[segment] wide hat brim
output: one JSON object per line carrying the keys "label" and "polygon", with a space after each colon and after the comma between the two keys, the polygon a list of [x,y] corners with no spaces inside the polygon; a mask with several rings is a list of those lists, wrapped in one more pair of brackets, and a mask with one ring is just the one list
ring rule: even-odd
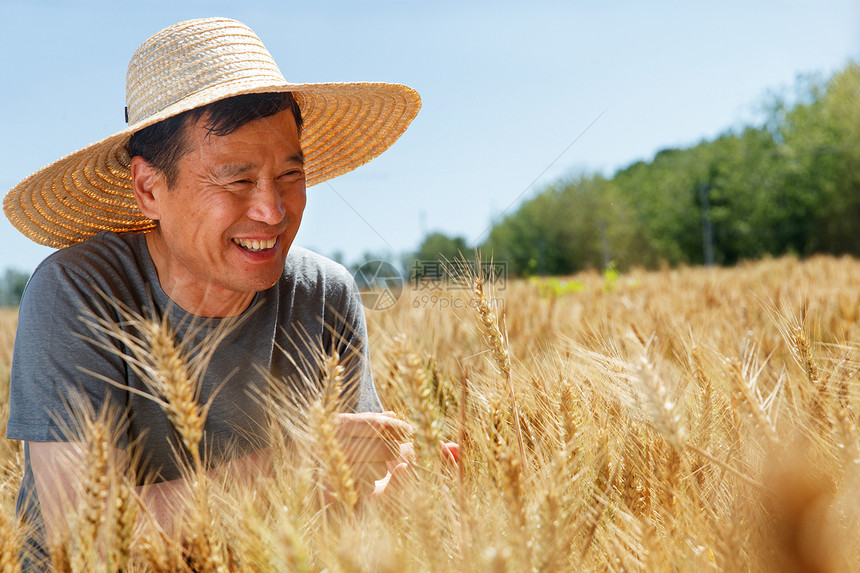
{"label": "wide hat brim", "polygon": [[[117,133],[71,154],[37,171],[10,190],[3,200],[4,212],[13,225],[31,240],[50,247],[61,248],[86,239],[101,231],[146,231],[156,224],[140,212],[132,191],[127,143],[134,132],[167,118],[218,100],[249,93],[292,92],[302,113],[301,145],[305,159],[306,183],[309,187],[350,171],[366,163],[386,150],[406,129],[421,108],[420,98],[415,90],[403,85],[384,83],[327,83],[295,84],[284,81],[276,68],[274,74],[256,74],[248,78],[224,73],[223,81],[210,79],[204,88],[181,97]],[[222,19],[207,19],[200,22],[236,22]]]}

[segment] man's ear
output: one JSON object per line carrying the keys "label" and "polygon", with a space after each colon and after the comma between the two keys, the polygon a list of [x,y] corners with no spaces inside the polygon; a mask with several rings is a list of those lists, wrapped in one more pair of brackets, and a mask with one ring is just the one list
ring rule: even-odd
{"label": "man's ear", "polygon": [[160,220],[159,201],[160,194],[167,190],[166,180],[162,171],[140,156],[135,156],[131,158],[130,168],[132,180],[132,187],[135,198],[142,213],[147,217],[154,220]]}

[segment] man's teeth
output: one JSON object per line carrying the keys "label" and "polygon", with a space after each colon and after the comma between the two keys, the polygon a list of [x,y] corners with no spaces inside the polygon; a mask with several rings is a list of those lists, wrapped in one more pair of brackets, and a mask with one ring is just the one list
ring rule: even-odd
{"label": "man's teeth", "polygon": [[248,239],[232,238],[233,242],[246,250],[255,252],[272,248],[275,246],[277,239],[260,240],[254,239]]}

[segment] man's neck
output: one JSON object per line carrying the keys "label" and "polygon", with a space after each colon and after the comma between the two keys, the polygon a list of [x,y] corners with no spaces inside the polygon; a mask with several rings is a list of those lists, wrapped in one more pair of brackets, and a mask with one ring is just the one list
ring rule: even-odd
{"label": "man's neck", "polygon": [[160,286],[171,301],[187,312],[196,316],[206,318],[221,318],[238,316],[249,307],[256,293],[243,293],[227,290],[213,284],[201,284],[188,274],[167,256],[158,230],[146,233],[146,245],[155,268]]}

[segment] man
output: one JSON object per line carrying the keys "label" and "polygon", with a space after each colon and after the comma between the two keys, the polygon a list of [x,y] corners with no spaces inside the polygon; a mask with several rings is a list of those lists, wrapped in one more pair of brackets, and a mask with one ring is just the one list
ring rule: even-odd
{"label": "man", "polygon": [[[62,430],[75,424],[68,406],[79,392],[97,413],[107,402],[122,413],[117,457],[132,443],[140,446],[141,474],[154,476],[145,501],[164,528],[171,528],[170,505],[185,488],[176,451],[183,451],[175,427],[156,401],[146,398],[152,389],[127,357],[129,342],[142,336],[129,317],[151,318],[168,326],[183,350],[216,341],[200,387],[199,403],[210,404],[200,450],[207,452],[206,467],[243,467],[260,462],[265,410],[259,398],[273,379],[289,391],[314,385],[320,352],[337,354],[343,361],[350,412],[338,417],[340,442],[356,475],[372,481],[384,477],[386,467],[404,468],[395,442],[405,440],[412,428],[382,410],[370,372],[363,311],[354,283],[343,267],[292,244],[306,203],[306,187],[356,168],[388,148],[415,117],[421,101],[412,89],[394,84],[291,84],[286,82],[266,49],[249,28],[232,20],[213,18],[179,23],[152,36],[133,54],[127,78],[127,129],[51,164],[20,183],[4,198],[4,212],[18,229],[36,242],[61,248],[35,270],[22,301],[12,366],[10,415],[7,438],[25,441],[25,472],[17,506],[37,528],[44,522],[48,541],[63,536],[62,499],[71,491],[68,459],[81,459]],[[103,337],[106,323],[118,325],[116,333]],[[455,448],[442,448],[451,459]]]}

